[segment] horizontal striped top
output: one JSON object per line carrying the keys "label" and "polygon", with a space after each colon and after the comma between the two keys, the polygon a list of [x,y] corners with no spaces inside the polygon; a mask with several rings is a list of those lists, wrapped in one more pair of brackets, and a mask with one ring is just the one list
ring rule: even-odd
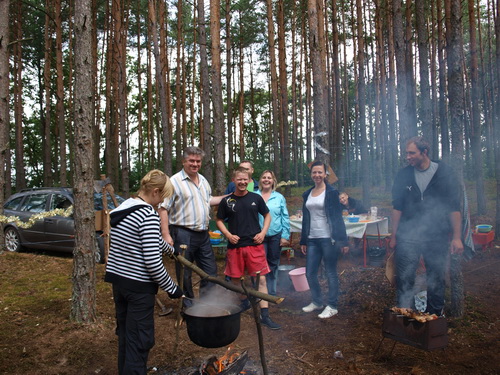
{"label": "horizontal striped top", "polygon": [[210,201],[212,192],[209,184],[205,177],[198,173],[199,183],[197,186],[190,178],[183,169],[171,177],[171,181],[174,187],[175,193],[171,198],[165,200],[161,205],[167,210],[168,214],[169,224],[184,227],[194,231],[203,231],[208,230],[210,215]]}
{"label": "horizontal striped top", "polygon": [[[106,280],[113,282],[122,278],[130,280],[125,284],[143,285],[136,282],[153,284],[157,291],[157,285],[168,293],[173,294],[177,287],[166,270],[163,264],[162,254],[173,254],[173,248],[164,241],[161,235],[159,216],[152,206],[146,203],[130,198],[124,202],[116,209],[111,212],[111,245],[106,270]],[[151,285],[144,284],[144,293]]]}

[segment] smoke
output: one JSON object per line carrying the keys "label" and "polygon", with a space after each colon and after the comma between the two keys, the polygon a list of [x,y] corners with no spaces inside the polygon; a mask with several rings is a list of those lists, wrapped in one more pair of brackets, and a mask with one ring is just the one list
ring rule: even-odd
{"label": "smoke", "polygon": [[238,294],[218,285],[214,285],[199,298],[193,300],[193,304],[186,312],[193,316],[204,317],[210,317],[230,315],[240,310],[239,305],[240,302]]}

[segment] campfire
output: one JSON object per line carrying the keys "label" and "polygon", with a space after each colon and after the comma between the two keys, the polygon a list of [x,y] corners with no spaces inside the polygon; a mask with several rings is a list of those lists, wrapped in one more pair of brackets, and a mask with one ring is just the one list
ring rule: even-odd
{"label": "campfire", "polygon": [[217,374],[222,375],[228,375],[247,374],[243,369],[248,359],[248,354],[246,350],[241,354],[235,351],[232,351],[230,347],[229,347],[224,355],[219,358],[215,356],[209,357],[200,367],[198,371],[191,374],[192,375],[213,375]]}

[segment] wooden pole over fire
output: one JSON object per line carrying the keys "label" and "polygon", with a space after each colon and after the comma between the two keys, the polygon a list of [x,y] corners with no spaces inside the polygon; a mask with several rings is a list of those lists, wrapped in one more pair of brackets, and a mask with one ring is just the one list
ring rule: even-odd
{"label": "wooden pole over fire", "polygon": [[284,298],[270,295],[253,289],[249,289],[245,292],[242,288],[218,278],[213,276],[211,276],[195,265],[189,261],[181,255],[173,255],[174,259],[183,265],[189,268],[196,273],[201,277],[206,280],[220,285],[225,288],[240,294],[253,296],[253,297],[267,301],[275,304],[279,304],[283,302]]}

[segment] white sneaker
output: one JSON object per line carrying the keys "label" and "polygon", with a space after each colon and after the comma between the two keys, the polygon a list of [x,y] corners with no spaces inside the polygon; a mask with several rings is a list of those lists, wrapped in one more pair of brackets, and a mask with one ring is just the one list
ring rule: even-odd
{"label": "white sneaker", "polygon": [[330,318],[334,316],[338,313],[338,310],[329,306],[326,306],[322,313],[321,313],[317,316],[322,319]]}
{"label": "white sneaker", "polygon": [[310,304],[302,308],[303,311],[306,312],[311,312],[316,310],[320,310],[324,307],[323,306],[319,306],[312,302]]}

